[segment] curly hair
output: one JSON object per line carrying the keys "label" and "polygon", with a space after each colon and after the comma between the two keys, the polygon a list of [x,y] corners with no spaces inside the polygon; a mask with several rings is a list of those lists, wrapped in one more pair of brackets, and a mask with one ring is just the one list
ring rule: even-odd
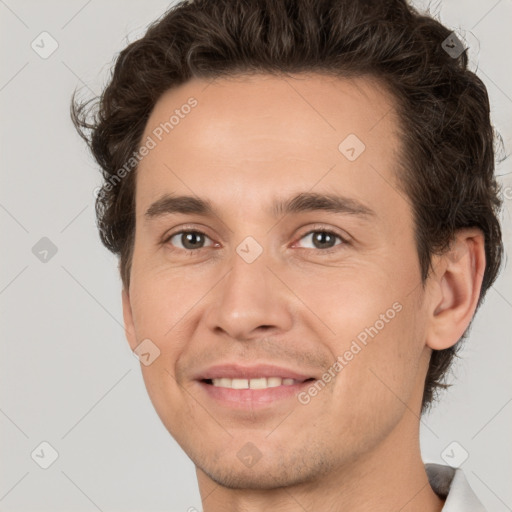
{"label": "curly hair", "polygon": [[[209,79],[255,73],[281,75],[287,73],[314,72],[343,77],[372,77],[390,92],[395,100],[404,149],[397,175],[402,191],[410,202],[414,217],[415,237],[423,285],[430,274],[433,254],[441,254],[449,248],[457,229],[476,226],[484,232],[486,264],[477,310],[499,272],[503,251],[499,214],[502,202],[494,175],[494,132],[490,120],[489,98],[484,84],[469,68],[466,50],[456,53],[448,51],[458,42],[450,30],[432,17],[421,14],[403,0],[193,0],[177,3],[150,25],[142,38],[128,45],[117,57],[107,84],[100,97],[80,102],[74,92],[71,102],[71,117],[77,130],[87,143],[101,170],[104,182],[96,201],[96,212],[101,240],[107,248],[119,257],[119,268],[124,288],[129,288],[135,226],[135,178],[137,149],[152,109],[163,93],[193,78]],[[425,382],[422,411],[426,411],[437,396],[437,391],[448,386],[444,378],[469,327],[456,344],[446,350],[433,351]]]}

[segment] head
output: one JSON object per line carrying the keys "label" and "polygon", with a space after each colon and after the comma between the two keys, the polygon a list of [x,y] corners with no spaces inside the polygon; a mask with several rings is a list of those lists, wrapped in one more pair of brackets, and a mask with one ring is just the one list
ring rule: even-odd
{"label": "head", "polygon": [[[105,181],[96,203],[100,236],[106,247],[119,256],[127,337],[133,350],[146,338],[158,347],[161,356],[143,370],[147,390],[163,422],[194,462],[215,480],[230,485],[253,482],[258,468],[260,484],[296,481],[351,461],[377,446],[408,414],[406,403],[419,413],[430,406],[483,298],[497,276],[502,256],[498,188],[494,178],[493,135],[485,86],[468,68],[465,52],[453,59],[441,45],[452,32],[430,17],[420,15],[404,1],[376,2],[288,0],[198,0],[177,4],[149,28],[146,35],[120,52],[110,82],[97,102],[72,104],[73,119],[101,167]],[[212,407],[203,381],[211,364],[229,361],[276,363],[316,380],[316,392],[303,385],[301,398],[286,406],[224,411]],[[262,459],[254,469],[243,466],[235,455],[256,448]],[[342,197],[335,209],[326,198]]]}

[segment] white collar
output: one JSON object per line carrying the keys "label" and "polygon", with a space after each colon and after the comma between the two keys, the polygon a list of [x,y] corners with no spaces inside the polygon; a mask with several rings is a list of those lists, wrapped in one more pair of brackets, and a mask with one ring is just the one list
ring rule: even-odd
{"label": "white collar", "polygon": [[441,497],[446,499],[442,512],[487,512],[471,488],[462,470],[458,468],[431,463],[425,463],[425,469],[432,489]]}

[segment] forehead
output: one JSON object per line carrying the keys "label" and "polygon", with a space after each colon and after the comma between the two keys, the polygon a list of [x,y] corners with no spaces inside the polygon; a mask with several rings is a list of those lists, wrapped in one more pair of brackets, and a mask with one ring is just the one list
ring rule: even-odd
{"label": "forehead", "polygon": [[140,163],[137,172],[137,211],[140,216],[142,208],[165,192],[180,192],[188,195],[209,196],[216,202],[229,201],[248,208],[252,197],[261,199],[261,192],[305,191],[315,188],[345,193],[340,188],[350,190],[355,198],[364,196],[363,187],[375,187],[376,173],[393,182],[399,150],[398,124],[392,98],[378,82],[367,78],[345,79],[329,76],[300,74],[292,76],[253,75],[218,79],[211,81],[194,79],[163,94],[156,104],[146,125],[142,142],[152,139],[153,147]]}

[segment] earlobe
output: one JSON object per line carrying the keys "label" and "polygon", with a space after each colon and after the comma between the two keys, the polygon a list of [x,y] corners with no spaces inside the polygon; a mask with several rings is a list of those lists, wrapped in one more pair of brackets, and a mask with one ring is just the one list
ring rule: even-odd
{"label": "earlobe", "polygon": [[470,323],[476,309],[480,293],[485,266],[485,257],[484,234],[477,228],[465,228],[457,232],[450,250],[437,260],[432,279],[432,284],[436,290],[429,312],[429,325],[426,342],[427,346],[434,350],[442,350],[454,345],[464,333]]}
{"label": "earlobe", "polygon": [[131,304],[129,294],[127,290],[123,287],[122,294],[122,303],[125,335],[130,346],[132,351],[134,350],[137,345],[134,325]]}

